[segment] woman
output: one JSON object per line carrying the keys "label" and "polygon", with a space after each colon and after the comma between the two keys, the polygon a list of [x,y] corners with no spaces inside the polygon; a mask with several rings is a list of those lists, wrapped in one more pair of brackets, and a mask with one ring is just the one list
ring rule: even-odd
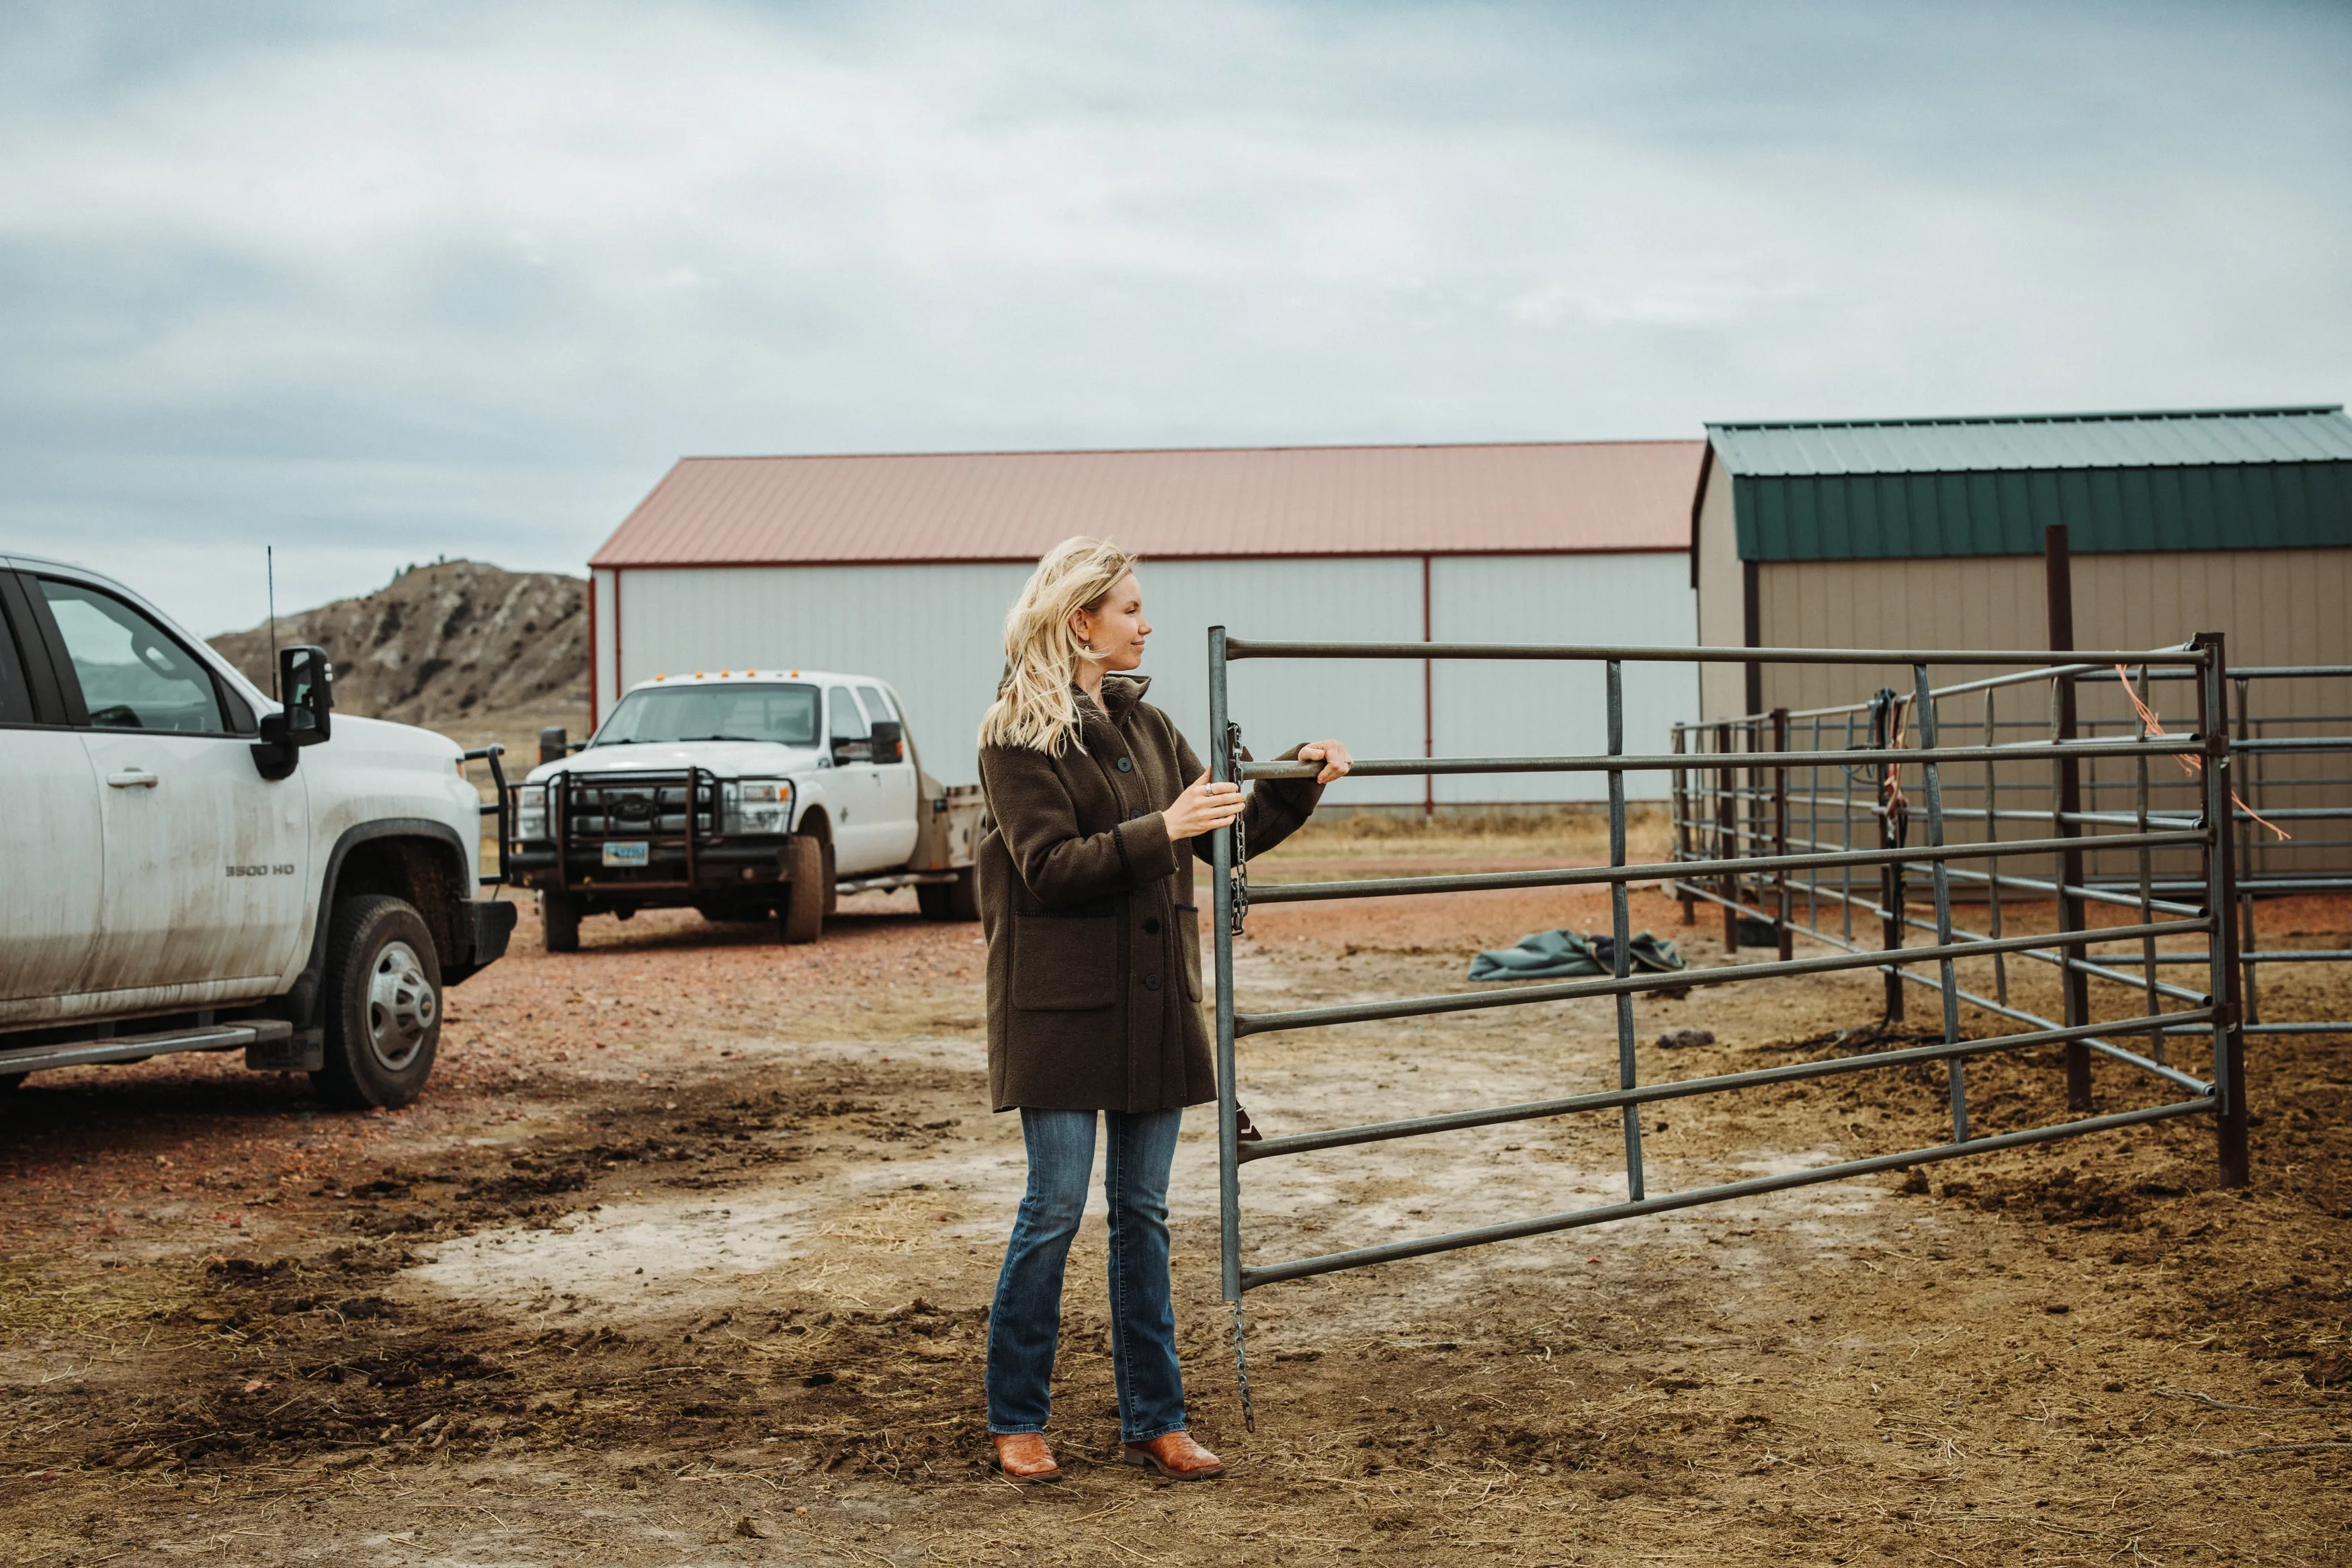
{"label": "woman", "polygon": [[1166,714],[1141,702],[1149,681],[1123,674],[1140,664],[1149,633],[1132,557],[1105,540],[1066,539],[1044,557],[1005,622],[1006,674],[981,729],[981,769],[990,821],[978,854],[987,955],[990,1086],[994,1109],[1021,1111],[1029,1173],[992,1309],[987,1366],[988,1417],[1000,1469],[1019,1482],[1057,1481],[1061,1473],[1045,1439],[1066,1257],[1081,1220],[1099,1113],[1107,1126],[1111,1338],[1125,1462],[1188,1481],[1223,1474],[1222,1462],[1187,1435],[1171,1295],[1165,1194],[1182,1109],[1215,1097],[1213,1068],[1200,1008],[1199,941],[1191,860],[1211,858],[1213,835],[1244,816],[1252,851],[1272,847],[1307,820],[1326,784],[1349,770],[1347,748],[1330,739],[1297,747],[1294,756],[1324,764],[1315,781],[1262,781],[1246,803],[1237,783],[1214,783]]}

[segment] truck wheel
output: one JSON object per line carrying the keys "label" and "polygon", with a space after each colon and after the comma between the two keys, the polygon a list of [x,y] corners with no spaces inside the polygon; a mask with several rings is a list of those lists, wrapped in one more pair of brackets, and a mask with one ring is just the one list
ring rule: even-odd
{"label": "truck wheel", "polygon": [[821,934],[831,883],[825,873],[831,862],[830,847],[804,833],[789,839],[783,852],[783,867],[788,879],[782,890],[778,925],[780,941],[793,945],[814,942]]}
{"label": "truck wheel", "polygon": [[829,840],[823,842],[823,860],[822,881],[824,891],[824,912],[825,918],[832,918],[836,912],[838,893],[835,848]]}
{"label": "truck wheel", "polygon": [[542,923],[542,939],[544,950],[551,954],[577,952],[579,946],[580,902],[572,896],[555,891],[542,891],[539,898]]}
{"label": "truck wheel", "polygon": [[959,869],[953,883],[920,883],[917,886],[919,904],[925,918],[943,922],[977,920],[979,915],[975,873],[972,867]]}
{"label": "truck wheel", "polygon": [[431,934],[415,907],[399,898],[369,894],[338,901],[331,925],[324,978],[324,1064],[310,1076],[324,1099],[346,1109],[398,1108],[415,1100],[423,1089],[436,1059],[441,1019],[439,961]]}

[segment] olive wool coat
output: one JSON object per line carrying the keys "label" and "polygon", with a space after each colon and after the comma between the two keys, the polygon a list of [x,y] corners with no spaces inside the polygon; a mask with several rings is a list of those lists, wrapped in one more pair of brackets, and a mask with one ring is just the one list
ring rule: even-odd
{"label": "olive wool coat", "polygon": [[[1209,1040],[1200,1007],[1200,941],[1192,860],[1211,861],[1212,837],[1192,839],[1189,854],[1169,837],[1161,813],[1203,768],[1166,713],[1143,703],[1146,678],[1107,675],[1102,707],[1080,695],[1084,749],[1066,744],[1058,756],[1026,747],[985,746],[979,758],[989,818],[978,852],[980,900],[986,942],[990,1087],[992,1107],[1145,1112],[1205,1103],[1216,1092]],[[1309,816],[1322,791],[1312,780],[1264,780],[1255,785],[1244,819],[1252,853],[1282,841]]]}

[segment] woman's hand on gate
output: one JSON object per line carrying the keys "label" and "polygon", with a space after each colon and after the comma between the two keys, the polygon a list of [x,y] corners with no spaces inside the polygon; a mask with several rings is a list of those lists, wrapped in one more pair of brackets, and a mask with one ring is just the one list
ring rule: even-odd
{"label": "woman's hand on gate", "polygon": [[1161,814],[1171,840],[1185,840],[1229,826],[1242,812],[1245,804],[1238,783],[1212,781],[1206,769]]}
{"label": "woman's hand on gate", "polygon": [[1321,761],[1324,765],[1316,780],[1318,784],[1328,784],[1348,773],[1352,768],[1352,759],[1347,747],[1337,739],[1327,739],[1302,746],[1297,754],[1301,761]]}

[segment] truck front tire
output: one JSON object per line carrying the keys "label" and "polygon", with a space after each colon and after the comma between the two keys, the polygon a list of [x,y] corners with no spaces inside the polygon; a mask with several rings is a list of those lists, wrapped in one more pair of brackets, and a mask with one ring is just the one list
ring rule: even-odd
{"label": "truck front tire", "polygon": [[967,922],[980,919],[975,867],[959,869],[952,883],[919,883],[917,888],[919,904],[924,916],[930,920],[945,922]]}
{"label": "truck front tire", "polygon": [[550,954],[573,953],[579,949],[580,901],[569,895],[551,889],[540,894],[543,948]]}
{"label": "truck front tire", "polygon": [[311,1080],[328,1103],[345,1109],[397,1108],[410,1103],[422,1092],[436,1056],[442,1009],[439,960],[430,931],[416,910],[404,899],[370,894],[343,899],[335,904],[327,950],[323,1001],[324,1063]]}
{"label": "truck front tire", "polygon": [[832,887],[827,873],[833,862],[829,846],[808,833],[790,837],[782,852],[782,865],[787,878],[780,902],[778,925],[780,941],[790,946],[814,942],[821,933]]}

